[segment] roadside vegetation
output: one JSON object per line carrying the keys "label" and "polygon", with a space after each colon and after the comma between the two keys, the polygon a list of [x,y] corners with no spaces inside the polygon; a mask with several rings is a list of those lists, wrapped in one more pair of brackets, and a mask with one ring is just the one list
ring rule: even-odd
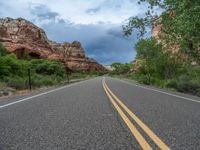
{"label": "roadside vegetation", "polygon": [[[119,63],[116,67],[115,62],[112,66],[114,70],[112,71],[111,75],[119,76],[125,78],[131,79],[143,84],[152,85],[162,88],[166,88],[181,92],[187,93],[200,96],[200,36],[200,20],[194,18],[200,18],[200,3],[194,0],[193,1],[187,0],[182,1],[172,0],[138,0],[139,4],[148,6],[145,16],[139,17],[135,17],[131,18],[127,24],[123,26],[124,35],[129,36],[134,32],[138,34],[138,38],[139,40],[135,46],[136,52],[137,52],[136,59],[134,63],[128,64],[131,66],[128,72],[125,64],[121,64]],[[160,43],[153,38],[145,38],[145,34],[147,33],[148,29],[153,27],[157,23],[162,25],[162,29],[160,35],[159,33]],[[178,52],[174,53],[172,49],[173,45],[178,45]],[[159,9],[163,11],[160,17],[154,12]],[[125,70],[127,71],[120,71]]]}
{"label": "roadside vegetation", "polygon": [[74,70],[70,76],[70,79],[73,79],[71,80],[76,79],[80,79],[89,78],[101,76],[105,74],[106,73],[95,71],[90,71],[88,72],[87,70],[87,72],[76,70]]}
{"label": "roadside vegetation", "polygon": [[[8,93],[11,89],[11,91],[28,89],[29,85],[28,78],[28,69],[30,69],[31,77],[31,83],[33,88],[37,88],[45,86],[50,86],[62,84],[69,81],[68,80],[67,74],[65,68],[65,67],[61,62],[43,59],[33,59],[29,57],[26,58],[22,60],[23,59],[17,59],[16,55],[14,53],[10,54],[7,54],[6,50],[0,42],[0,96],[10,94]],[[89,72],[89,73],[78,71],[74,71],[69,76],[70,80],[87,78],[91,77],[95,77],[101,74],[97,72]]]}
{"label": "roadside vegetation", "polygon": [[114,63],[110,66],[112,66],[113,70],[110,75],[118,77],[125,78],[137,81],[140,83],[148,85],[153,85],[161,88],[165,88],[170,89],[176,91],[192,94],[200,96],[200,65],[193,65],[188,61],[183,62],[179,55],[173,55],[170,51],[166,51],[162,45],[157,43],[154,39],[150,38],[151,39],[143,39],[139,41],[136,45],[136,49],[137,53],[136,58],[140,63],[123,64],[119,63]]}
{"label": "roadside vegetation", "polygon": [[64,65],[61,63],[56,61],[52,61],[41,59],[20,60],[18,59],[14,53],[10,54],[6,54],[6,50],[0,43],[0,81],[1,85],[3,85],[19,90],[27,89],[28,87],[28,69],[32,70],[31,71],[31,76],[32,86],[34,87],[49,86],[61,83],[63,81],[66,79],[66,74]]}

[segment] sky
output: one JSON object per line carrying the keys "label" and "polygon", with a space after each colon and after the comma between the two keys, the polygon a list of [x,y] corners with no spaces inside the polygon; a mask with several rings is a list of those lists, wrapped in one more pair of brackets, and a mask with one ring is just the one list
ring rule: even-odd
{"label": "sky", "polygon": [[21,17],[28,20],[32,22],[38,26],[44,29],[49,39],[60,43],[65,41],[70,42],[77,40],[81,42],[84,49],[87,55],[88,56],[95,59],[100,63],[107,65],[109,65],[113,62],[117,62],[126,63],[130,62],[134,60],[136,54],[134,46],[137,41],[137,37],[135,33],[129,37],[124,37],[122,30],[122,26],[127,22],[130,17],[136,16],[140,16],[144,14],[146,6],[142,6],[137,4],[137,0],[33,0],[0,0],[0,18],[8,17],[15,18]]}

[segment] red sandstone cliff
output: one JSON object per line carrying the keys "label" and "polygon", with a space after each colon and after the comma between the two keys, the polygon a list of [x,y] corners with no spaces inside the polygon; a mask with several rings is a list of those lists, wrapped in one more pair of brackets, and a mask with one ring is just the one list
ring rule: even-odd
{"label": "red sandstone cliff", "polygon": [[26,20],[21,18],[15,19],[10,18],[6,18],[4,19],[0,19],[0,41],[6,48],[10,53],[16,53],[16,54],[19,59],[23,59],[24,55],[28,55],[34,58],[44,58],[53,60],[57,60],[63,62],[68,69],[76,69],[86,71],[94,70],[99,71],[107,71],[107,69],[103,67],[103,66],[99,64],[93,59],[91,59],[85,56],[85,54],[84,50],[81,45],[82,44],[77,41],[75,41],[71,43],[66,43],[66,42],[62,44],[58,43],[48,40],[47,36],[43,30],[32,23]]}
{"label": "red sandstone cliff", "polygon": [[157,19],[153,25],[152,30],[152,34],[151,34],[154,39],[159,43],[165,44],[164,45],[167,49],[168,50],[174,54],[178,53],[180,48],[180,45],[176,44],[171,44],[167,43],[163,40],[164,38],[163,39],[164,33],[162,31],[163,28],[162,19],[161,17]]}

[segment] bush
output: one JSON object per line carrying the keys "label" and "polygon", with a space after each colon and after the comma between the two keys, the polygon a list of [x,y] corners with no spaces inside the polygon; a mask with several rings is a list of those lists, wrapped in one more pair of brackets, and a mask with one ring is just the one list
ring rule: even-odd
{"label": "bush", "polygon": [[[16,89],[24,89],[28,87],[28,69],[31,69],[31,79],[32,85],[33,87],[50,86],[61,83],[62,82],[67,78],[66,72],[64,64],[58,61],[42,59],[30,59],[32,58],[27,56],[23,58],[29,59],[27,60],[19,60],[14,53],[12,54],[7,54],[5,49],[1,43],[0,44],[0,84],[1,82],[0,88],[3,84],[1,83],[5,83],[8,86],[12,87]],[[72,77],[75,78],[84,78],[90,76],[95,76],[102,75],[101,73],[94,71],[88,72],[84,72],[78,71],[80,72],[75,72]],[[74,44],[79,44],[75,42]]]}
{"label": "bush", "polygon": [[55,75],[50,76],[44,75],[39,75],[37,74],[33,77],[32,82],[33,87],[49,86],[55,85],[61,83],[64,79],[58,76],[53,76]]}
{"label": "bush", "polygon": [[198,88],[197,91],[196,95],[197,93],[197,97],[198,95],[200,98],[200,88]]}
{"label": "bush", "polygon": [[167,80],[165,84],[165,86],[166,88],[170,88],[177,89],[178,85],[177,80],[175,79],[170,79],[172,80]]}
{"label": "bush", "polygon": [[44,78],[46,79],[42,80],[42,84],[46,86],[51,86],[55,84],[56,84],[55,80],[53,80],[50,78]]}
{"label": "bush", "polygon": [[83,78],[92,77],[101,76],[105,74],[105,73],[100,72],[96,71],[82,72],[84,71],[74,70],[71,75],[70,77],[71,79],[75,79],[80,78],[78,79]]}
{"label": "bush", "polygon": [[17,59],[15,54],[11,54],[1,57],[0,62],[0,76],[5,77],[19,76],[22,77],[27,76],[27,69],[29,65],[29,62],[28,61],[20,60]]}
{"label": "bush", "polygon": [[178,83],[177,90],[180,92],[182,92],[195,94],[196,93],[198,88],[200,88],[200,84],[191,82],[189,81],[181,81]]}
{"label": "bush", "polygon": [[11,78],[7,78],[6,84],[7,82],[7,86],[17,89],[22,90],[22,89],[26,89],[27,87],[27,81],[22,78],[18,77],[15,77]]}
{"label": "bush", "polygon": [[177,88],[178,91],[182,92],[195,94],[197,93],[197,89],[200,88],[200,83],[198,82],[191,81],[191,78],[187,75],[183,75],[179,77]]}
{"label": "bush", "polygon": [[144,84],[148,85],[152,85],[153,84],[155,80],[149,75],[145,75],[141,74],[138,79],[138,82]]}
{"label": "bush", "polygon": [[165,84],[165,81],[158,78],[153,78],[152,80],[152,84],[158,87],[163,88]]}
{"label": "bush", "polygon": [[2,44],[1,42],[0,45],[0,57],[3,56],[7,55],[5,54],[7,53],[5,48]]}
{"label": "bush", "polygon": [[65,68],[65,67],[61,62],[55,61],[46,60],[40,59],[35,59],[31,60],[31,68],[33,68],[37,74],[48,75],[56,75],[62,77],[64,77],[66,73]]}
{"label": "bush", "polygon": [[28,87],[28,68],[31,68],[31,79],[33,87],[48,86],[52,85],[57,84],[64,80],[66,76],[65,67],[62,63],[55,61],[46,60],[42,59],[34,59],[29,61],[25,60],[18,60],[15,54],[6,54],[6,52],[4,56],[4,48],[1,47],[1,44],[0,46],[0,82],[4,83],[8,86],[12,87],[16,89],[24,89]]}

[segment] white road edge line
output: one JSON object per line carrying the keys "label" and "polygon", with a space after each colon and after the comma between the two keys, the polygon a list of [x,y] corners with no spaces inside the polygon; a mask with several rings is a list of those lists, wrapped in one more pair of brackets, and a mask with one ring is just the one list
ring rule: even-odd
{"label": "white road edge line", "polygon": [[145,89],[157,92],[171,96],[173,96],[179,98],[184,99],[188,101],[197,102],[195,103],[200,103],[200,101],[199,100],[195,100],[195,99],[185,97],[173,94],[158,90],[146,87],[142,86],[132,83],[130,83],[127,81],[122,80],[114,78],[115,79],[124,83],[135,86]]}
{"label": "white road edge line", "polygon": [[81,81],[77,83],[72,84],[65,86],[52,90],[42,93],[29,97],[19,100],[17,100],[17,101],[2,105],[1,107],[0,105],[0,109],[5,107],[9,107],[8,106],[23,102],[37,97],[51,93],[57,91],[64,89],[68,87],[69,87],[80,84],[86,82],[90,80],[92,80],[94,79],[89,79],[89,80]]}

